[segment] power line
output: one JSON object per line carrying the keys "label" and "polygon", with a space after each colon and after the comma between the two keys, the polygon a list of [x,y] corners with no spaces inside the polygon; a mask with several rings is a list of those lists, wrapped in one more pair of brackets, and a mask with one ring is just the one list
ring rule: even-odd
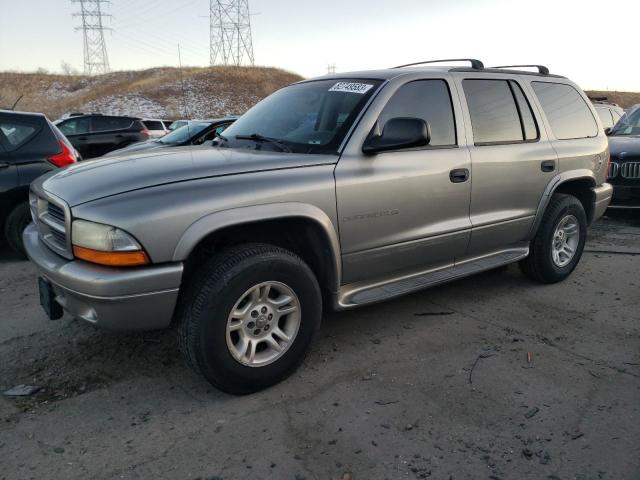
{"label": "power line", "polygon": [[249,0],[210,0],[209,12],[210,22],[210,65],[220,64],[241,66],[246,56],[249,64],[254,65],[254,59],[249,8]]}
{"label": "power line", "polygon": [[104,34],[104,30],[112,30],[104,25],[103,18],[108,18],[111,16],[102,12],[102,4],[108,3],[108,0],[71,0],[71,3],[80,3],[80,12],[72,15],[75,17],[80,17],[82,25],[79,27],[75,27],[75,30],[83,30],[84,72],[87,75],[108,73],[110,69]]}

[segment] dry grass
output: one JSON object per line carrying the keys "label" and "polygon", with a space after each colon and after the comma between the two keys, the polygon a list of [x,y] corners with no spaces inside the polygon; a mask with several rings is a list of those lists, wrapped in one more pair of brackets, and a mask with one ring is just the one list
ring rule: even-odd
{"label": "dry grass", "polygon": [[[184,116],[180,70],[168,67],[136,71],[122,71],[94,77],[27,73],[0,72],[0,108],[10,107],[20,95],[24,95],[17,108],[23,111],[43,112],[50,118],[54,119],[67,112],[76,111],[88,111],[97,107],[105,113],[122,113],[130,103],[130,115],[148,115],[152,113],[171,118]],[[217,116],[232,113],[241,113],[257,101],[283,86],[301,79],[298,75],[274,68],[252,67],[220,67],[198,68],[184,68],[182,74],[191,113],[201,117]],[[143,110],[151,108],[151,112]]]}
{"label": "dry grass", "polygon": [[631,92],[609,91],[587,91],[586,93],[591,97],[607,97],[608,101],[615,103],[619,105],[623,108],[627,108],[636,104],[640,103],[640,92]]}

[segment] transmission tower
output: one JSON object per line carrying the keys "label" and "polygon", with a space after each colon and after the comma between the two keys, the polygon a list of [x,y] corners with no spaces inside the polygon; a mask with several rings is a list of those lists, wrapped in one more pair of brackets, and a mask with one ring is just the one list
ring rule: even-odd
{"label": "transmission tower", "polygon": [[250,65],[254,65],[254,59],[251,30],[249,6],[248,0],[210,0],[210,65],[220,64],[240,66],[246,58]]}
{"label": "transmission tower", "polygon": [[81,26],[75,27],[75,30],[83,30],[84,73],[88,75],[109,73],[109,64],[106,46],[104,36],[104,31],[111,29],[104,25],[103,19],[111,16],[102,12],[102,4],[108,3],[108,0],[71,0],[72,3],[79,3],[81,11],[72,15],[81,18]]}

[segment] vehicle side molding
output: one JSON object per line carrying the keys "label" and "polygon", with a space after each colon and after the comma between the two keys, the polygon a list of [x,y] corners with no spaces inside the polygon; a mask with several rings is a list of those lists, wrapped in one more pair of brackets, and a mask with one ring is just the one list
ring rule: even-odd
{"label": "vehicle side molding", "polygon": [[174,251],[173,261],[184,261],[202,240],[209,235],[228,227],[256,222],[289,218],[301,218],[310,220],[317,224],[325,234],[332,257],[333,280],[335,291],[339,288],[341,276],[341,256],[340,245],[337,233],[332,221],[324,211],[317,207],[309,204],[296,202],[285,202],[236,208],[212,213],[201,218],[192,224],[183,234]]}

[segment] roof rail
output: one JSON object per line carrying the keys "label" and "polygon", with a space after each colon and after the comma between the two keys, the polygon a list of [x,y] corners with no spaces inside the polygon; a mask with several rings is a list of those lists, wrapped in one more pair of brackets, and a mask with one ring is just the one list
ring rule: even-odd
{"label": "roof rail", "polygon": [[435,63],[454,62],[460,62],[464,61],[466,62],[470,62],[473,69],[481,70],[484,69],[484,64],[480,60],[474,59],[444,59],[440,60],[433,60],[417,62],[398,66],[392,68],[396,68],[394,69],[418,65]]}
{"label": "roof rail", "polygon": [[491,67],[492,68],[498,69],[507,68],[521,68],[526,67],[537,68],[539,73],[543,75],[547,75],[550,73],[548,68],[546,66],[540,65],[507,65],[503,66],[499,66]]}

